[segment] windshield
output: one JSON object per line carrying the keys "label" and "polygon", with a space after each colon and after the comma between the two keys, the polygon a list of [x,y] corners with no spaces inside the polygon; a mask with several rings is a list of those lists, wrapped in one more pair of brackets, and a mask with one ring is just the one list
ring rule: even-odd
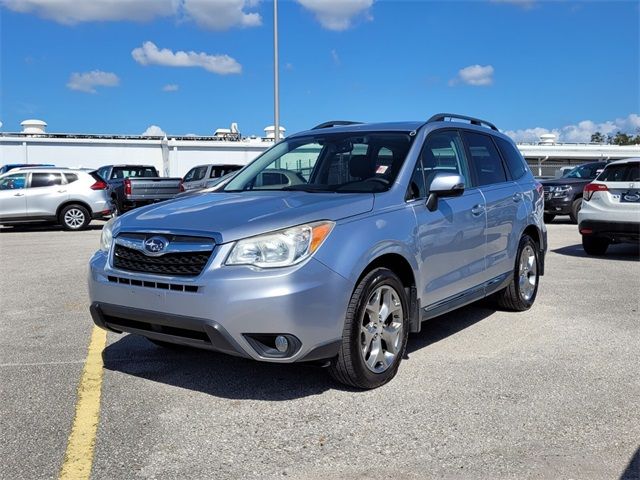
{"label": "windshield", "polygon": [[297,190],[311,192],[379,192],[387,190],[394,181],[404,161],[412,142],[412,137],[407,133],[396,132],[376,133],[360,133],[322,134],[285,140],[274,146],[237,174],[225,187],[225,191],[271,190]]}
{"label": "windshield", "polygon": [[595,179],[600,170],[604,167],[599,164],[589,164],[587,165],[583,165],[576,167],[564,174],[563,178],[576,178],[591,179]]}

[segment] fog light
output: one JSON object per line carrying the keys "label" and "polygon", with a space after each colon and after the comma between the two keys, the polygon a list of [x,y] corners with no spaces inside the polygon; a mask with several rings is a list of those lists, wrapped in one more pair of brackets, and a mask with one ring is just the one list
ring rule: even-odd
{"label": "fog light", "polygon": [[275,339],[275,344],[276,348],[278,351],[283,353],[287,351],[289,347],[289,343],[286,337],[282,336],[283,335],[278,335]]}

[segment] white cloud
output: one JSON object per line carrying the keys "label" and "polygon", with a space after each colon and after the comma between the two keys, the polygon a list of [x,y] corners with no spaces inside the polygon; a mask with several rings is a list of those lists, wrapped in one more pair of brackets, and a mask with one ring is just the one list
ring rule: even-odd
{"label": "white cloud", "polygon": [[515,130],[510,130],[503,132],[518,142],[538,142],[541,134],[554,133],[559,142],[571,142],[582,143],[589,142],[593,133],[599,132],[605,135],[614,135],[619,131],[631,134],[636,134],[640,128],[640,115],[636,114],[631,114],[626,117],[600,123],[589,120],[585,120],[578,123],[558,128],[549,129],[541,127]]}
{"label": "white cloud", "polygon": [[477,64],[463,68],[459,71],[457,76],[449,81],[449,85],[452,86],[462,83],[474,86],[489,86],[493,84],[494,67],[490,65],[482,66]]}
{"label": "white cloud", "polygon": [[119,85],[120,81],[119,77],[114,73],[97,70],[83,73],[72,73],[66,87],[72,90],[88,93],[96,93],[95,87],[115,87]]}
{"label": "white cloud", "polygon": [[216,30],[226,30],[232,27],[249,27],[260,26],[262,23],[262,17],[257,13],[249,13],[245,12],[245,8],[250,8],[255,6],[257,2],[242,0],[183,0],[182,5],[182,12],[185,17],[192,20],[199,26],[207,29]]}
{"label": "white cloud", "polygon": [[104,21],[149,21],[157,17],[167,17],[172,16],[193,21],[200,27],[215,30],[224,30],[234,27],[250,27],[262,25],[261,16],[257,13],[246,12],[245,9],[257,6],[257,0],[0,0],[0,5],[18,13],[33,13],[43,18],[52,20],[62,24],[71,25],[83,22]]}
{"label": "white cloud", "polygon": [[179,85],[175,84],[167,84],[161,89],[165,92],[174,92],[179,90]]}
{"label": "white cloud", "polygon": [[136,62],[144,66],[151,65],[158,65],[174,67],[200,67],[210,72],[222,75],[231,74],[239,74],[242,70],[242,66],[234,59],[227,55],[211,55],[201,52],[199,53],[192,51],[187,52],[181,51],[174,52],[166,48],[161,50],[152,42],[146,41],[141,47],[135,48],[132,52],[132,56]]}
{"label": "white cloud", "polygon": [[135,21],[148,21],[159,16],[169,16],[174,14],[176,3],[172,0],[0,0],[0,5],[18,13],[34,13],[40,17],[52,20],[62,24],[73,25],[81,22],[130,20]]}
{"label": "white cloud", "polygon": [[371,20],[372,16],[370,12],[374,0],[297,0],[301,5],[312,12],[323,27],[330,30],[341,31],[348,29],[356,17],[362,16],[367,20]]}
{"label": "white cloud", "polygon": [[142,134],[142,136],[159,136],[163,137],[167,134],[158,126],[154,125],[150,125]]}

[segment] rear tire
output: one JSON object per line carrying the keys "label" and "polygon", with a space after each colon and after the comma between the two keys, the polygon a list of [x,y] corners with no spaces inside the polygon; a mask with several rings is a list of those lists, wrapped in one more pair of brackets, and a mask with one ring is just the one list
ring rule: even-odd
{"label": "rear tire", "polygon": [[369,273],[360,281],[352,295],[347,311],[341,347],[337,356],[331,362],[328,369],[330,375],[339,382],[356,388],[369,389],[378,387],[390,381],[396,374],[405,352],[409,329],[409,310],[406,291],[398,276],[387,268],[377,268]]}
{"label": "rear tire", "polygon": [[524,234],[520,241],[511,283],[504,289],[494,294],[493,298],[495,302],[500,308],[511,311],[525,311],[529,309],[535,301],[537,295],[539,280],[539,273],[540,267],[538,253],[539,253],[538,246],[531,237]]}
{"label": "rear tire", "polygon": [[582,235],[582,243],[584,251],[589,255],[600,256],[605,254],[607,250],[610,243],[608,239],[602,238],[600,237],[586,236]]}
{"label": "rear tire", "polygon": [[59,222],[64,230],[72,231],[83,230],[88,226],[91,220],[91,216],[86,208],[77,204],[71,204],[62,209],[59,216]]}
{"label": "rear tire", "polygon": [[573,201],[570,213],[570,218],[572,222],[577,224],[578,220],[578,214],[582,206],[582,198],[579,198]]}
{"label": "rear tire", "polygon": [[554,214],[547,214],[545,213],[543,217],[544,221],[544,223],[551,223],[554,219],[556,215]]}

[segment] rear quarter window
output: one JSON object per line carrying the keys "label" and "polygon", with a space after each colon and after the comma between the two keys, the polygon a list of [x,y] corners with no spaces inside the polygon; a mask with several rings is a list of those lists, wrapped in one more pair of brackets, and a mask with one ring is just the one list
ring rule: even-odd
{"label": "rear quarter window", "polygon": [[528,169],[529,169],[522,156],[513,144],[506,140],[499,137],[494,137],[495,140],[501,152],[511,176],[512,179],[516,180],[524,176]]}
{"label": "rear quarter window", "polygon": [[64,173],[67,183],[72,183],[78,180],[78,176],[77,174],[69,173]]}

